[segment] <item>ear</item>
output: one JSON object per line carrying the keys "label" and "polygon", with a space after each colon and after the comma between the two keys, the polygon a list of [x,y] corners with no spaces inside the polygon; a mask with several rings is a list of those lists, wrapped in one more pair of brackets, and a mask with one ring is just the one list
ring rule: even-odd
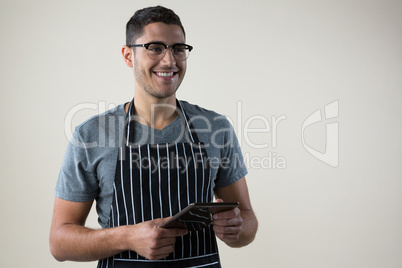
{"label": "ear", "polygon": [[125,62],[127,66],[133,68],[133,64],[134,58],[133,52],[131,48],[125,45],[122,48],[122,55]]}

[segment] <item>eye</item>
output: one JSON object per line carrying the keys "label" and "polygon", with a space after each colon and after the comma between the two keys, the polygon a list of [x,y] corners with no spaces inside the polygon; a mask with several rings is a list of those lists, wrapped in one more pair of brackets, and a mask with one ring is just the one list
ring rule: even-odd
{"label": "eye", "polygon": [[176,45],[175,47],[174,45],[173,51],[174,49],[174,53],[185,53],[187,48],[187,46],[185,45]]}
{"label": "eye", "polygon": [[164,53],[162,52],[166,49],[165,48],[163,45],[159,44],[150,44],[148,47],[148,51],[154,54],[159,54]]}

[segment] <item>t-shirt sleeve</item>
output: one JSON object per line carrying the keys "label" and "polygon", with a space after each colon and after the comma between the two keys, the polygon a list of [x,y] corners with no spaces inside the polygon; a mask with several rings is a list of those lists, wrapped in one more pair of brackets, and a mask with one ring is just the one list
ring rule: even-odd
{"label": "t-shirt sleeve", "polygon": [[219,188],[227,186],[235,182],[243,177],[248,173],[244,160],[240,146],[232,125],[226,120],[223,126],[225,131],[223,131],[223,140],[221,146],[221,155],[220,164],[217,175],[215,186]]}
{"label": "t-shirt sleeve", "polygon": [[55,189],[55,196],[65,200],[77,202],[84,202],[92,200],[96,198],[98,191],[98,182],[94,166],[90,158],[91,151],[91,146],[84,141],[77,128],[74,133],[72,138],[69,143],[66,150]]}

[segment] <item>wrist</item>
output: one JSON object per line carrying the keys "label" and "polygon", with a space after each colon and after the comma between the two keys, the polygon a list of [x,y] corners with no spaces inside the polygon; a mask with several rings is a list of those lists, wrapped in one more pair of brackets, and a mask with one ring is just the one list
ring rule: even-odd
{"label": "wrist", "polygon": [[128,250],[132,250],[129,243],[130,239],[129,238],[131,234],[132,236],[132,229],[129,228],[133,226],[125,225],[123,226],[113,228],[113,233],[111,237],[114,239],[113,244],[115,245],[116,249],[120,251],[120,252]]}
{"label": "wrist", "polygon": [[123,226],[115,227],[111,228],[107,228],[103,229],[104,233],[103,238],[105,243],[103,244],[107,245],[116,252],[121,252],[125,251],[129,249],[128,240],[128,226]]}

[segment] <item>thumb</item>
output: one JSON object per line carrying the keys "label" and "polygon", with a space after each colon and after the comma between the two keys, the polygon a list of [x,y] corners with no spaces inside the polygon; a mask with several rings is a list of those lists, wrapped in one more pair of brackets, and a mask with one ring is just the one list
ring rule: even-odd
{"label": "thumb", "polygon": [[216,198],[216,203],[223,203],[224,201],[222,199],[218,198],[217,200]]}
{"label": "thumb", "polygon": [[152,220],[153,224],[157,227],[167,221],[171,218],[173,217],[171,216],[164,218],[159,218]]}

